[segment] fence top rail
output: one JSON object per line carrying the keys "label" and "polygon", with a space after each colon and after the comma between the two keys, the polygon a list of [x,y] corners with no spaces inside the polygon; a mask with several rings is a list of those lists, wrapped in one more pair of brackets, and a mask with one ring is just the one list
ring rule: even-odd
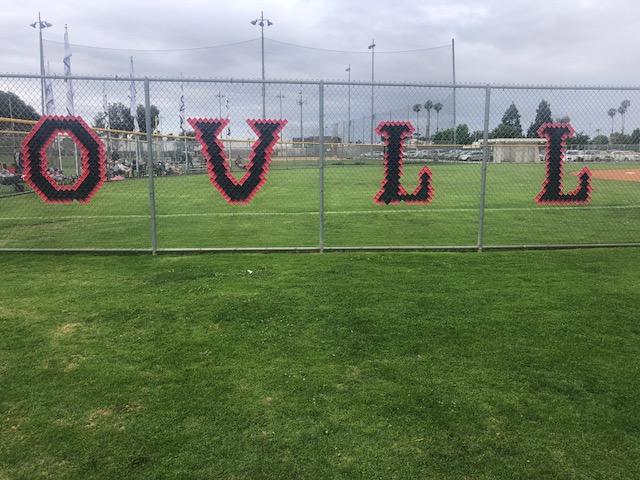
{"label": "fence top rail", "polygon": [[[175,83],[212,83],[235,84],[263,84],[289,85],[360,86],[370,86],[416,88],[494,89],[499,90],[588,90],[611,91],[640,91],[640,86],[559,85],[520,85],[481,83],[407,82],[351,81],[305,80],[283,79],[265,79],[267,80],[236,78],[197,78],[175,77],[141,77],[119,76],[74,75],[70,77],[75,80],[126,82],[140,82]],[[63,80],[69,77],[57,74],[48,75],[0,73],[0,78],[11,79],[54,79]]]}

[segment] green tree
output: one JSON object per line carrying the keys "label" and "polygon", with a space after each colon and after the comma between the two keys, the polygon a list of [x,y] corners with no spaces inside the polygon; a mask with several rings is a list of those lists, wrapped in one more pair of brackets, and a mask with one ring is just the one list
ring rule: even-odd
{"label": "green tree", "polygon": [[613,108],[612,108],[608,110],[608,114],[611,118],[611,135],[613,135],[614,131],[614,118],[617,113],[617,109]]}
{"label": "green tree", "polygon": [[505,112],[502,118],[501,124],[490,133],[490,138],[522,138],[523,134],[520,119],[521,117],[515,103],[512,103]]}
{"label": "green tree", "polygon": [[620,133],[615,133],[611,136],[610,140],[610,144],[615,145],[621,145],[630,144],[631,142],[631,136]]}
{"label": "green tree", "polygon": [[[146,131],[146,113],[144,105],[137,105],[137,112],[138,124],[141,131]],[[154,132],[159,120],[159,109],[154,105],[150,105],[151,121],[151,127]]]}
{"label": "green tree", "polygon": [[590,138],[590,137],[582,132],[574,134],[572,137],[567,138],[566,141],[567,145],[587,145],[591,143]]}
{"label": "green tree", "polygon": [[431,137],[430,132],[430,112],[434,105],[432,101],[431,100],[427,100],[424,105],[424,107],[427,111],[427,124],[425,136],[427,142],[429,142]]}
{"label": "green tree", "polygon": [[[133,119],[130,113],[130,108],[121,102],[109,104],[108,109],[110,129],[121,131],[133,131]],[[105,128],[106,125],[104,113],[100,113],[94,117],[94,127]],[[124,134],[115,131],[111,136],[118,137]]]}
{"label": "green tree", "polygon": [[609,144],[609,138],[605,135],[597,135],[597,136],[593,138],[591,143],[594,145],[605,145]]}
{"label": "green tree", "polygon": [[472,133],[473,142],[474,141],[479,141],[484,139],[484,131],[482,130],[477,130]]}
{"label": "green tree", "polygon": [[435,110],[436,114],[436,134],[439,130],[439,114],[440,112],[443,108],[443,104],[439,102],[433,105],[433,109]]}
{"label": "green tree", "polygon": [[[0,91],[0,117],[35,121],[39,120],[40,116],[33,107],[25,103],[22,99],[12,92],[8,92]],[[5,130],[14,130],[27,131],[33,127],[28,124],[23,124],[8,122],[0,122],[0,129]]]}
{"label": "green tree", "polygon": [[489,138],[522,138],[522,130],[512,126],[504,124],[501,124],[489,133]]}
{"label": "green tree", "polygon": [[640,144],[640,129],[638,128],[637,128],[633,130],[633,131],[630,138],[630,143],[636,145]]}
{"label": "green tree", "polygon": [[[130,113],[130,107],[125,105],[121,102],[109,104],[108,110],[109,116],[109,123],[110,129],[115,130],[130,132],[134,131],[134,125],[133,118]],[[144,105],[138,105],[137,110],[137,115],[140,131],[146,131],[146,114]],[[104,128],[106,124],[104,113],[100,113],[94,117],[94,127]],[[151,105],[152,128],[155,127],[157,119],[159,118],[159,110],[155,105]],[[118,137],[122,135],[121,133],[112,133],[113,136]]]}
{"label": "green tree", "polygon": [[417,115],[417,122],[415,134],[416,138],[419,138],[419,113],[421,109],[421,104],[414,104],[413,109],[414,113],[415,111]]}
{"label": "green tree", "polygon": [[631,103],[629,100],[623,100],[621,104],[618,108],[617,111],[620,113],[621,117],[621,134],[624,135],[625,121],[625,116],[628,109]]}
{"label": "green tree", "polygon": [[515,103],[512,103],[505,112],[502,118],[502,124],[507,125],[513,127],[519,131],[522,136],[522,129],[520,121],[521,117]]}
{"label": "green tree", "polygon": [[[461,124],[456,127],[456,138],[457,144],[469,144],[473,143],[474,139],[469,130],[468,126],[465,124]],[[450,129],[445,129],[438,132],[431,138],[434,144],[453,144],[454,133],[453,128],[448,128]]]}
{"label": "green tree", "polygon": [[538,138],[538,131],[541,126],[546,123],[552,123],[552,117],[550,105],[546,100],[542,100],[539,105],[536,111],[536,115],[535,119],[528,129],[527,134],[527,138]]}

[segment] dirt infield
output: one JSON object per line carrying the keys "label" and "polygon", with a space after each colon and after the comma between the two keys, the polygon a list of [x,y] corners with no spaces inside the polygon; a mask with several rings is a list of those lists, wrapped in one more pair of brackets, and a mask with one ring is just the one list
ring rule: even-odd
{"label": "dirt infield", "polygon": [[[603,179],[608,180],[616,180],[636,182],[640,182],[640,169],[613,169],[611,170],[590,170],[593,178]],[[579,171],[575,171],[571,172],[571,174],[578,177]]]}

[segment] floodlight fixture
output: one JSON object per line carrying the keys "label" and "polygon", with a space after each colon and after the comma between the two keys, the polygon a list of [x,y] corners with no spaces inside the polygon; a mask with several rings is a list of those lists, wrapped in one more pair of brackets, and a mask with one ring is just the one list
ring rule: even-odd
{"label": "floodlight fixture", "polygon": [[266,117],[266,100],[265,77],[265,68],[264,45],[264,34],[265,20],[267,22],[266,26],[270,26],[274,24],[268,19],[265,19],[263,12],[261,12],[261,17],[253,20],[250,22],[252,25],[256,25],[260,26],[261,30],[261,48],[262,70],[262,118],[265,119]]}
{"label": "floodlight fixture", "polygon": [[[40,67],[40,75],[43,76],[45,75],[44,59],[43,49],[42,30],[54,26],[49,22],[41,20],[41,15],[39,11],[38,16],[38,20],[30,25],[33,28],[37,28],[39,32],[39,45]],[[41,101],[42,115],[46,114],[45,113],[45,79],[41,77]]]}

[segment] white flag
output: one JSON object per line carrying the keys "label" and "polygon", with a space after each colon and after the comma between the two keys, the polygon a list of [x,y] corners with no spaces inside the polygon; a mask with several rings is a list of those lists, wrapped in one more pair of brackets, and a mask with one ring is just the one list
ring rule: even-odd
{"label": "white flag", "polygon": [[[53,93],[53,87],[51,78],[47,78],[45,81],[45,96],[46,114],[50,116],[55,114],[55,105]],[[47,75],[50,75],[50,66],[48,61],[47,64]]]}
{"label": "white flag", "polygon": [[130,108],[130,115],[132,116],[134,125],[134,131],[139,131],[139,126],[137,116],[137,96],[136,87],[134,79],[135,77],[134,72],[133,57],[131,57],[130,64],[130,77],[131,79],[129,92]]}
{"label": "white flag", "polygon": [[105,125],[104,128],[109,129],[110,127],[109,114],[108,101],[106,91],[106,85],[103,84],[103,113]]}
{"label": "white flag", "polygon": [[182,83],[181,85],[180,104],[179,108],[180,116],[179,114],[181,136],[185,134],[184,124],[185,118],[185,112],[184,91]]}
{"label": "white flag", "polygon": [[64,43],[64,60],[63,58],[64,68],[65,81],[67,84],[67,105],[66,107],[67,115],[71,116],[75,116],[74,101],[74,95],[72,82],[71,77],[71,59],[72,53],[68,38],[67,26],[65,24]]}

